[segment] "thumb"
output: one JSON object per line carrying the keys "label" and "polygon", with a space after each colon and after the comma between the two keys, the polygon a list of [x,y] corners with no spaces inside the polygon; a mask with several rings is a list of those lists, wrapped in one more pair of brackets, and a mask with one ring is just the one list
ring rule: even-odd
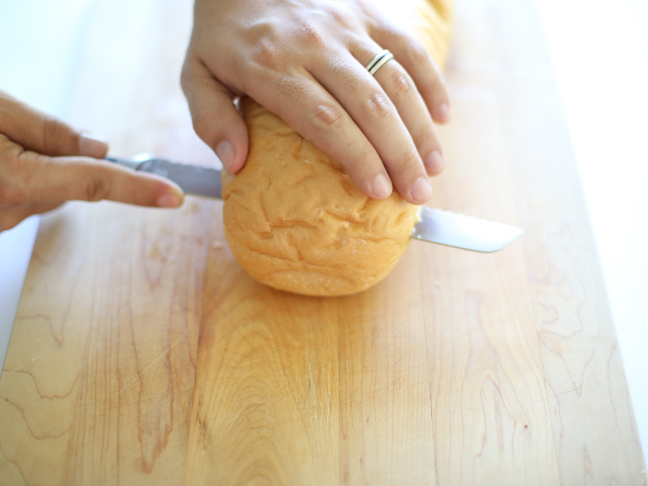
{"label": "thumb", "polygon": [[66,156],[83,155],[96,158],[102,158],[106,155],[108,148],[106,141],[101,137],[87,132],[78,132],[67,124],[20,101],[4,92],[0,91],[0,132],[6,135],[10,139],[24,148],[38,153],[53,156]]}
{"label": "thumb", "polygon": [[[185,64],[182,77],[182,87],[188,102],[195,132],[218,156],[226,170],[231,173],[237,173],[243,166],[247,158],[248,150],[248,133],[246,125],[234,104],[234,94],[226,87],[213,78],[203,65],[193,68]],[[197,75],[191,69],[198,71]]]}

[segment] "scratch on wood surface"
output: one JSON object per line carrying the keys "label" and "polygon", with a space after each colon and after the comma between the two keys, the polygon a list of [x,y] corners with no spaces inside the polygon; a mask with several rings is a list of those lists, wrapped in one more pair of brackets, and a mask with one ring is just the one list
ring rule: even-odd
{"label": "scratch on wood surface", "polygon": [[[26,365],[24,365],[19,368],[14,370],[8,369],[6,369],[6,368],[1,371],[5,372],[14,373],[23,371]],[[30,362],[33,362],[45,355],[49,354],[51,353],[44,353],[32,358],[31,358]]]}
{"label": "scratch on wood surface", "polygon": [[140,373],[138,373],[137,377],[128,382],[118,393],[118,394],[113,397],[116,398],[131,385],[135,382],[152,366],[158,361],[169,353],[170,350],[180,341],[187,337],[186,333],[177,339],[176,339],[171,346],[170,346],[162,353],[156,358],[149,363]]}

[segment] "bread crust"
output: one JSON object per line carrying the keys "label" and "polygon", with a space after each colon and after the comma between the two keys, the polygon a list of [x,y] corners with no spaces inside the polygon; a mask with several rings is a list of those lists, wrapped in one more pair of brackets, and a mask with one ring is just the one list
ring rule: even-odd
{"label": "bread crust", "polygon": [[[339,164],[298,134],[278,117],[248,98],[242,98],[240,107],[249,131],[249,154],[244,168],[234,176],[223,171],[224,231],[231,250],[240,264],[252,277],[274,288],[302,294],[320,296],[337,296],[351,294],[367,289],[384,278],[400,259],[409,245],[411,231],[416,221],[418,208],[404,201],[395,191],[389,198],[380,201],[371,199],[361,192]],[[439,64],[445,61],[449,34],[450,0],[408,0],[393,2],[376,0],[375,4],[392,18],[400,17],[404,26],[420,40]]]}
{"label": "bread crust", "polygon": [[406,251],[418,208],[406,202],[395,191],[387,200],[375,201],[361,192],[339,164],[293,130],[280,119],[249,98],[241,100],[241,109],[249,129],[250,151],[245,167],[235,176],[223,173],[223,186],[225,235],[232,251],[239,262],[254,278],[275,288],[308,295],[332,296],[350,294],[366,289],[384,278]]}

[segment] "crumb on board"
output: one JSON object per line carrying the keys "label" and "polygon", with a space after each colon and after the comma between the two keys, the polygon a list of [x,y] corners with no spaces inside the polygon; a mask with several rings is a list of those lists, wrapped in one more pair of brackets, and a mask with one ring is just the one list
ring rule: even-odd
{"label": "crumb on board", "polygon": [[218,240],[214,240],[211,244],[211,248],[216,250],[221,249],[223,248],[223,244],[222,242]]}

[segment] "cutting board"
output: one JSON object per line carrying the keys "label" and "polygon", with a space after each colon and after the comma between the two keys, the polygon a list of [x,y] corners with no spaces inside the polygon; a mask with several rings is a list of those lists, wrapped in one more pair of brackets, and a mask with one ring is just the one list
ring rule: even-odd
{"label": "cutting board", "polygon": [[[632,408],[577,173],[534,0],[459,0],[456,5],[455,32],[446,76],[453,103],[453,123],[440,129],[448,169],[433,181],[434,195],[430,205],[523,227],[526,235],[497,254],[479,254],[413,241],[402,261],[382,283],[361,294],[340,298],[309,298],[276,291],[256,283],[237,265],[222,235],[222,202],[189,197],[181,210],[141,209],[113,203],[71,203],[42,219],[0,383],[0,485],[206,484],[330,485],[597,484],[646,485],[646,476]],[[133,1],[96,1],[91,11],[68,120],[109,137],[114,155],[152,152],[178,160],[214,166],[219,162],[194,135],[177,80],[191,25],[190,0]]]}

